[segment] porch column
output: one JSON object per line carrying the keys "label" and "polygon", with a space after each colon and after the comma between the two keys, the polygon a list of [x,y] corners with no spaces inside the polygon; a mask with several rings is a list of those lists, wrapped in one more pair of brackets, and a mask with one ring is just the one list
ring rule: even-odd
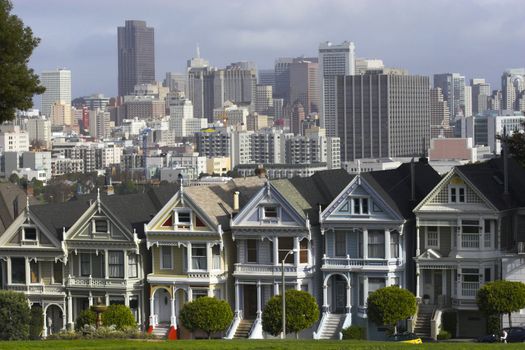
{"label": "porch column", "polygon": [[43,306],[42,310],[43,316],[43,330],[42,335],[45,339],[48,335],[48,329],[47,323],[46,310]]}
{"label": "porch column", "polygon": [[364,306],[366,307],[368,295],[369,291],[368,293],[369,288],[368,281],[368,277],[366,274],[363,279],[363,294]]}
{"label": "porch column", "polygon": [[12,282],[12,270],[11,257],[7,257],[7,269],[6,273],[7,277],[7,283],[9,286]]}
{"label": "porch column", "polygon": [[300,250],[299,239],[298,237],[294,237],[293,241],[294,245],[294,264],[297,268],[299,266],[300,260]]}
{"label": "porch column", "polygon": [[208,271],[212,270],[213,266],[212,255],[212,247],[210,243],[206,243],[206,248],[207,266],[207,271]]}
{"label": "porch column", "polygon": [[110,298],[109,293],[106,292],[105,297],[105,305],[108,306],[110,305]]}
{"label": "porch column", "polygon": [[391,273],[387,273],[385,281],[385,286],[387,287],[392,285],[392,275]]}
{"label": "porch column", "polygon": [[240,309],[240,287],[238,281],[235,281],[235,312],[238,316]]}
{"label": "porch column", "polygon": [[362,242],[363,246],[362,249],[363,255],[363,259],[368,259],[368,231],[365,227],[363,230],[363,238]]}
{"label": "porch column", "polygon": [[351,311],[351,289],[350,278],[347,282],[346,291],[346,313],[350,313]]}
{"label": "porch column", "polygon": [[188,287],[188,302],[194,301],[193,300],[193,291],[191,287]]}
{"label": "porch column", "polygon": [[[447,296],[447,271],[449,270],[442,270],[442,293],[443,299],[446,294]],[[443,300],[444,302],[446,301],[444,300]]]}
{"label": "porch column", "polygon": [[109,277],[109,264],[108,251],[106,248],[104,251],[104,260],[105,278],[108,279]]}
{"label": "porch column", "polygon": [[390,230],[386,229],[385,229],[384,233],[385,235],[384,239],[385,243],[385,259],[388,260],[389,260],[391,256],[390,247],[391,240],[390,235]]}
{"label": "porch column", "polygon": [[280,294],[279,287],[278,283],[276,281],[274,284],[274,296],[277,295],[279,295]]}
{"label": "porch column", "polygon": [[457,297],[458,299],[462,297],[462,289],[461,276],[459,268],[458,269],[456,273],[457,277]]}
{"label": "porch column", "polygon": [[129,292],[126,292],[124,298],[124,300],[125,306],[129,307],[129,299],[130,297]]}
{"label": "porch column", "polygon": [[416,297],[419,298],[421,297],[420,289],[420,285],[421,275],[420,277],[421,272],[419,266],[416,266]]}
{"label": "porch column", "polygon": [[171,303],[171,308],[170,325],[173,326],[176,330],[177,326],[176,322],[175,305],[175,296],[173,291],[172,290]]}
{"label": "porch column", "polygon": [[150,326],[154,327],[156,326],[155,322],[154,305],[154,292],[150,297],[150,311],[149,322]]}
{"label": "porch column", "polygon": [[30,274],[30,267],[29,258],[27,257],[25,257],[25,283],[26,285],[31,283]]}
{"label": "porch column", "polygon": [[123,253],[124,257],[124,279],[127,280],[128,278],[128,251],[124,251]]}
{"label": "porch column", "polygon": [[93,306],[93,298],[92,293],[93,292],[89,291],[88,302],[89,307]]}
{"label": "porch column", "polygon": [[326,312],[329,310],[328,299],[328,288],[327,284],[323,284],[323,311]]}
{"label": "porch column", "polygon": [[419,256],[421,254],[420,249],[420,227],[418,224],[416,227],[416,256]]}
{"label": "porch column", "polygon": [[67,323],[66,306],[66,301],[64,298],[63,302],[62,306],[64,306],[61,308],[62,314],[62,330],[64,330],[65,331],[67,327]]}
{"label": "porch column", "polygon": [[192,256],[192,248],[191,243],[188,243],[187,246],[187,255],[186,253],[187,261],[187,269],[188,271],[192,270],[192,266],[191,262]]}
{"label": "porch column", "polygon": [[214,285],[211,285],[210,283],[208,290],[208,297],[214,297]]}
{"label": "porch column", "polygon": [[278,266],[280,264],[279,260],[278,247],[278,237],[274,237],[273,240],[273,249],[274,265]]}
{"label": "porch column", "polygon": [[69,291],[67,298],[67,322],[69,326],[68,328],[72,330],[73,328],[74,330],[73,323],[73,305],[71,293]]}
{"label": "porch column", "polygon": [[260,319],[262,315],[262,302],[261,287],[261,283],[259,279],[257,282],[257,319]]}

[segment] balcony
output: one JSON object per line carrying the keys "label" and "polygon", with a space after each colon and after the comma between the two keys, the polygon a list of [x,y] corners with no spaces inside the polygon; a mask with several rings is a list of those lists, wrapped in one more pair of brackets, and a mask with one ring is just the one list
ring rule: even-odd
{"label": "balcony", "polygon": [[371,258],[367,259],[359,258],[349,258],[351,257],[341,258],[323,257],[323,269],[341,269],[345,270],[360,269],[384,269],[390,266],[397,266],[401,265],[401,259],[375,259]]}
{"label": "balcony", "polygon": [[41,295],[54,295],[58,294],[63,295],[65,291],[64,286],[60,285],[53,285],[33,284],[28,285],[8,285],[7,290],[19,292],[23,292],[30,295],[34,294]]}
{"label": "balcony", "polygon": [[[264,275],[282,275],[282,265],[250,264],[235,263],[234,275],[255,275],[259,276]],[[310,266],[297,266],[286,264],[288,265],[284,265],[284,271],[285,275],[295,275],[303,273],[309,273],[313,272],[313,268]]]}
{"label": "balcony", "polygon": [[479,249],[480,247],[480,234],[476,233],[472,234],[463,233],[461,236],[461,247],[465,249]]}
{"label": "balcony", "polygon": [[465,297],[469,297],[471,298],[476,297],[477,291],[478,291],[480,287],[480,283],[478,282],[462,282],[461,285],[461,296]]}
{"label": "balcony", "polygon": [[98,288],[102,289],[109,288],[125,288],[127,283],[125,279],[107,279],[103,278],[81,277],[76,277],[70,276],[67,281],[67,286],[70,287]]}

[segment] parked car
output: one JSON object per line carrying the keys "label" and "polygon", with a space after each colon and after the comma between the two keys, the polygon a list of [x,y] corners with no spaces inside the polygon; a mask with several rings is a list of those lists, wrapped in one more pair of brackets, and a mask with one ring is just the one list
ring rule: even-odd
{"label": "parked car", "polygon": [[[506,340],[508,343],[525,342],[525,327],[510,327],[503,329],[507,332],[507,336]],[[487,335],[480,338],[479,341],[480,342],[490,343],[499,342],[501,337],[499,334],[490,334],[492,335]]]}
{"label": "parked car", "polygon": [[402,342],[402,343],[415,344],[422,344],[422,339],[414,333],[406,332],[407,333],[396,334],[392,335],[387,338],[387,341]]}

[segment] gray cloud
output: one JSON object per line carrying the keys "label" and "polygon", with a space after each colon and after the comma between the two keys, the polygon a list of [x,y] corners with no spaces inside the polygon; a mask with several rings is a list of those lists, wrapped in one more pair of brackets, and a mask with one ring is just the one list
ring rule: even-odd
{"label": "gray cloud", "polygon": [[263,1],[237,0],[204,0],[182,1],[154,0],[145,1],[119,0],[106,1],[100,0],[14,0],[14,11],[43,39],[30,62],[36,71],[65,66],[73,71],[73,95],[78,96],[100,91],[108,95],[116,94],[117,78],[116,27],[122,25],[126,19],[142,19],[155,28],[157,78],[161,79],[166,71],[185,71],[185,61],[194,55],[196,42],[200,44],[202,56],[210,60],[213,65],[220,66],[239,60],[254,60],[260,68],[272,68],[274,59],[281,56],[316,55],[319,42],[328,40],[335,42],[350,40],[355,42],[358,57],[382,58],[387,65],[408,68],[412,73],[427,74],[449,71],[460,72],[468,77],[485,77],[498,89],[500,84],[499,78],[504,68],[525,66],[525,7],[522,0],[388,0],[376,1],[354,0],[267,0]]}

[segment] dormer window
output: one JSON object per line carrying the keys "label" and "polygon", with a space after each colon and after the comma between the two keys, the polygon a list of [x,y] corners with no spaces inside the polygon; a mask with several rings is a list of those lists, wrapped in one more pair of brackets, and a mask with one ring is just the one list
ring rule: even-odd
{"label": "dormer window", "polygon": [[352,201],[352,214],[355,215],[368,215],[369,213],[369,201],[367,197],[355,197],[351,199]]}
{"label": "dormer window", "polygon": [[108,221],[105,219],[95,219],[94,222],[94,228],[96,233],[108,233]]}
{"label": "dormer window", "polygon": [[278,217],[278,207],[276,206],[264,206],[263,209],[263,219],[277,219]]}
{"label": "dormer window", "polygon": [[176,222],[176,226],[179,228],[190,228],[192,220],[191,219],[191,212],[189,211],[176,211],[175,214]]}
{"label": "dormer window", "polygon": [[37,232],[35,227],[24,227],[23,230],[23,235],[24,233],[23,240],[28,241],[36,241],[37,239]]}
{"label": "dormer window", "polygon": [[452,203],[465,203],[465,194],[466,190],[464,186],[450,186],[449,189],[449,202]]}

